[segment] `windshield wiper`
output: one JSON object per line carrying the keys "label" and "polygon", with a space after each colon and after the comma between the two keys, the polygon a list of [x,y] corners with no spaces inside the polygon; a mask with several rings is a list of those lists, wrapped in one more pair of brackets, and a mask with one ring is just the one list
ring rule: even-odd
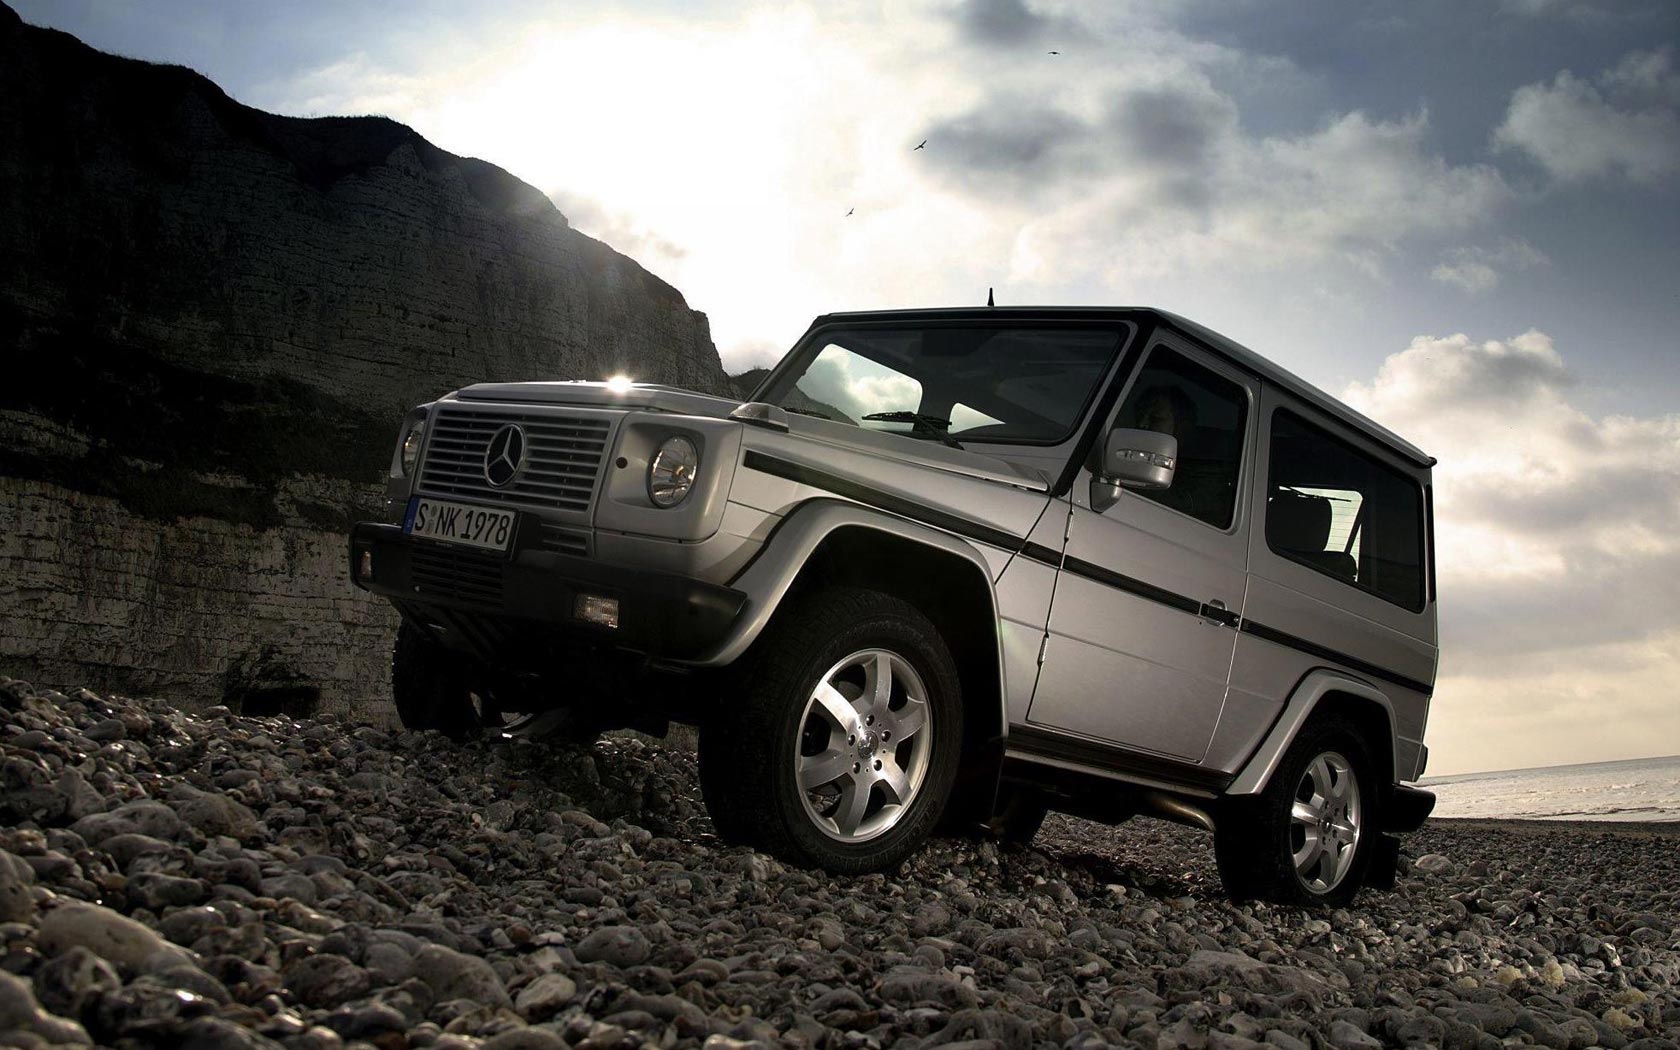
{"label": "windshield wiper", "polygon": [[890,411],[866,414],[860,418],[867,421],[876,421],[906,423],[912,424],[912,434],[926,434],[936,438],[949,447],[963,449],[962,445],[949,435],[948,431],[952,420],[942,417],[910,411]]}
{"label": "windshield wiper", "polygon": [[831,421],[836,421],[834,417],[822,412],[810,409],[795,408],[791,406],[783,405],[780,407],[785,411]]}

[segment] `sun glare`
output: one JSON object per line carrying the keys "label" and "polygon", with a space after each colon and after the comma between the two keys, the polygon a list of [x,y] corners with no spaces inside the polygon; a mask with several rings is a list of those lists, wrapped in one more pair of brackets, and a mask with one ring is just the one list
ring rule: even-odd
{"label": "sun glare", "polygon": [[[532,29],[516,46],[459,71],[449,91],[416,120],[423,131],[454,152],[490,158],[544,191],[590,204],[598,214],[573,216],[577,227],[629,251],[709,314],[720,350],[769,335],[791,341],[814,314],[827,310],[938,299],[952,275],[932,258],[902,253],[903,244],[977,241],[987,230],[970,209],[916,184],[919,162],[902,147],[930,110],[907,96],[905,83],[884,74],[872,47],[799,9],[762,12],[726,26],[661,21]],[[634,252],[639,233],[673,249],[658,256]]]}

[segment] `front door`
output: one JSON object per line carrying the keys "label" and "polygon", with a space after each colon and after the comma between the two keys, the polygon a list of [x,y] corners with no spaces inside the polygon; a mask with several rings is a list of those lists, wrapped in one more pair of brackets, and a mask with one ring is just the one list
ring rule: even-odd
{"label": "front door", "polygon": [[1224,702],[1245,590],[1253,435],[1258,383],[1174,334],[1158,335],[1114,415],[1105,425],[1159,430],[1176,436],[1180,454],[1172,487],[1159,492],[1124,491],[1117,502],[1100,513],[1091,507],[1089,469],[1081,469],[1071,496],[1066,547],[1053,598],[1042,666],[1028,715],[1029,724],[1192,763],[1204,757]]}

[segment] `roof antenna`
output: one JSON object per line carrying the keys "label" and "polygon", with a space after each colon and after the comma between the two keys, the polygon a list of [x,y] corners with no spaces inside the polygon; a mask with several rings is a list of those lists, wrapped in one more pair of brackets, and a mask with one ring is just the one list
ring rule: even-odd
{"label": "roof antenna", "polygon": [[990,286],[988,289],[988,300],[986,305],[989,307],[994,307],[995,305],[993,297],[993,290]]}

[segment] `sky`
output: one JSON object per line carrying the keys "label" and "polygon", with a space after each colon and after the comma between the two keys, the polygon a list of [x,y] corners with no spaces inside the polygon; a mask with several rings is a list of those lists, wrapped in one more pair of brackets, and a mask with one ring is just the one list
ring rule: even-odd
{"label": "sky", "polygon": [[1443,657],[1428,739],[1435,774],[1680,753],[1680,99],[1680,7],[1671,0],[1294,0],[1117,0],[1091,4],[982,0],[917,3],[503,3],[154,0],[11,0],[25,20],[66,30],[107,51],[195,67],[246,104],[293,115],[382,113],[409,124],[443,149],[495,162],[549,194],[574,225],[643,262],[705,312],[729,370],[771,363],[819,312],[985,302],[1157,305],[1224,332],[1366,412],[1435,455]]}

